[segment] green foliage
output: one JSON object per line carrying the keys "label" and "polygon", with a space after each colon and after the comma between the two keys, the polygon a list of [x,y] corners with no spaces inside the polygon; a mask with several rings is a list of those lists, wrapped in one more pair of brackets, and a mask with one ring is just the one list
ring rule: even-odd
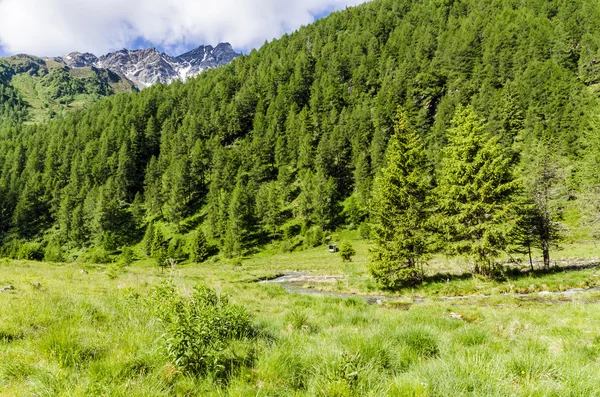
{"label": "green foliage", "polygon": [[124,267],[125,266],[129,266],[133,263],[134,259],[134,252],[132,248],[128,246],[122,248],[121,257],[121,261]]}
{"label": "green foliage", "polygon": [[195,375],[211,374],[219,378],[224,378],[230,375],[233,368],[247,363],[252,357],[236,357],[234,347],[236,341],[245,340],[253,337],[255,333],[250,317],[243,307],[229,303],[228,298],[205,286],[197,286],[189,297],[183,297],[172,284],[164,283],[154,291],[153,300],[149,303],[154,306],[158,317],[164,325],[165,331],[163,337],[166,353],[175,365],[184,372]]}
{"label": "green foliage", "polygon": [[0,118],[0,125],[4,122],[41,121],[47,121],[55,117],[64,115],[67,111],[85,108],[97,102],[104,97],[110,96],[116,93],[137,91],[134,86],[120,76],[111,72],[90,67],[70,69],[59,63],[27,55],[17,55],[11,57],[0,59]]}
{"label": "green foliage", "polygon": [[183,260],[186,256],[186,240],[182,237],[177,235],[169,240],[167,254],[168,258],[171,258],[175,260]]}
{"label": "green foliage", "polygon": [[160,228],[155,228],[154,235],[151,246],[151,256],[154,260],[157,265],[162,269],[168,266],[167,261],[169,258],[169,244]]}
{"label": "green foliage", "polygon": [[36,242],[24,242],[18,252],[18,259],[27,260],[31,260],[40,261],[44,259],[45,253],[42,243]]}
{"label": "green foliage", "polygon": [[319,226],[313,226],[309,228],[304,232],[305,239],[304,242],[307,247],[316,247],[322,245],[324,240],[324,233]]}
{"label": "green foliage", "polygon": [[550,250],[558,247],[558,243],[564,239],[563,227],[560,222],[562,220],[565,203],[568,196],[567,190],[566,171],[556,150],[556,146],[551,142],[537,141],[527,146],[522,157],[523,178],[525,199],[530,205],[530,209],[526,214],[526,234],[529,238],[528,242],[531,246],[541,249],[545,268],[550,268]]}
{"label": "green foliage", "polygon": [[371,219],[375,244],[372,253],[370,272],[381,285],[387,288],[395,288],[419,283],[423,275],[422,267],[427,254],[431,251],[429,245],[430,233],[425,229],[430,215],[429,200],[431,185],[425,152],[415,131],[408,127],[405,112],[399,110],[394,134],[390,140],[386,154],[385,165],[376,178],[371,210]]}
{"label": "green foliage", "polygon": [[44,253],[44,261],[51,262],[60,262],[64,261],[64,252],[59,240],[55,238],[51,238],[45,248]]}
{"label": "green foliage", "polygon": [[474,272],[482,274],[491,274],[494,267],[494,260],[507,247],[516,215],[516,205],[513,201],[518,186],[510,167],[510,158],[506,156],[497,142],[497,138],[488,138],[484,133],[485,126],[479,121],[472,107],[458,108],[453,121],[453,127],[449,131],[449,144],[444,150],[442,167],[437,191],[439,210],[438,222],[446,245],[446,251],[451,254],[463,255],[474,260]]}
{"label": "green foliage", "polygon": [[192,235],[189,244],[190,258],[193,262],[198,263],[204,262],[208,258],[209,254],[209,246],[203,231],[201,229],[197,229]]}
{"label": "green foliage", "polygon": [[114,262],[114,261],[109,252],[105,248],[101,247],[93,247],[86,251],[84,255],[82,255],[79,259],[86,263],[97,264],[109,264]]}
{"label": "green foliage", "polygon": [[150,223],[146,228],[144,236],[142,241],[142,245],[144,252],[147,256],[151,256],[152,245],[154,238],[154,233],[155,227],[153,223]]}
{"label": "green foliage", "polygon": [[341,257],[344,262],[350,262],[352,261],[352,257],[356,255],[356,251],[352,245],[352,244],[348,242],[344,242],[341,246],[339,252],[340,257]]}
{"label": "green foliage", "polygon": [[[49,229],[58,233],[63,246],[84,247],[104,245],[107,250],[139,243],[149,220],[165,226],[179,236],[188,234],[198,218],[206,235],[228,258],[249,254],[258,246],[281,239],[286,250],[316,244],[304,235],[286,235],[286,227],[291,221],[306,231],[315,226],[325,233],[345,226],[352,229],[364,222],[371,203],[374,179],[382,168],[399,106],[406,110],[405,125],[419,136],[427,156],[427,173],[442,179],[442,151],[452,139],[452,118],[459,105],[469,105],[487,122],[479,126],[482,134],[496,140],[495,150],[501,150],[512,173],[525,148],[552,136],[551,150],[566,161],[567,183],[576,192],[586,191],[579,171],[583,163],[594,163],[590,156],[599,106],[595,93],[600,11],[592,0],[515,2],[438,1],[378,0],[339,12],[265,45],[225,67],[210,70],[184,84],[158,85],[130,95],[114,95],[96,103],[101,96],[127,89],[112,76],[86,68],[68,71],[56,62],[23,55],[0,60],[0,243],[16,239],[39,241]],[[503,249],[505,232],[489,234],[490,252],[481,252],[487,262]],[[147,228],[143,246],[149,255],[154,232]],[[24,120],[49,121],[25,125]],[[452,251],[462,251],[452,240]]]}
{"label": "green foliage", "polygon": [[358,230],[359,230],[359,234],[361,238],[361,239],[368,240],[371,238],[371,230],[372,230],[371,226],[368,221],[366,221],[361,223]]}

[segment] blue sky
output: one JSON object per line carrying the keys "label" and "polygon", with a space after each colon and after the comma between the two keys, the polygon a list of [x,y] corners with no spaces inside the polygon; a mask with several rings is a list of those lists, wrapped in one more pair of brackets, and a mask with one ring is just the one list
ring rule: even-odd
{"label": "blue sky", "polygon": [[235,49],[246,53],[264,43],[328,15],[333,11],[362,3],[369,0],[126,0],[26,0],[0,0],[0,56],[24,53],[41,56],[58,56],[74,51],[94,53],[100,55],[123,48],[137,49],[153,46],[172,55],[177,55],[200,45],[214,45],[225,41],[230,42]]}

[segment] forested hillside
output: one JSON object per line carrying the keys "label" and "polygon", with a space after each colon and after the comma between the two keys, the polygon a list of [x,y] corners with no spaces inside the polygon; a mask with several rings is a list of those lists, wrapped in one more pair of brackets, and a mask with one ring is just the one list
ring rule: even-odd
{"label": "forested hillside", "polygon": [[[481,132],[495,138],[514,175],[535,176],[534,159],[547,158],[558,178],[549,200],[581,202],[600,182],[596,172],[599,143],[597,120],[600,76],[600,3],[593,0],[377,0],[358,7],[346,9],[272,42],[224,67],[211,70],[184,84],[159,85],[137,93],[112,96],[86,110],[43,125],[5,125],[0,132],[0,233],[6,255],[18,255],[15,247],[27,240],[42,247],[48,260],[64,258],[68,250],[100,245],[109,250],[138,243],[159,223],[183,236],[199,228],[225,254],[233,258],[262,243],[277,239],[287,249],[321,242],[324,232],[341,226],[358,227],[366,221],[374,178],[383,165],[388,141],[394,131],[398,106],[405,110],[407,127],[415,130],[424,145],[432,189],[445,178],[441,175],[448,131],[462,127],[455,111],[469,105],[474,115],[464,118],[477,125]],[[12,99],[17,105],[12,112],[19,120],[20,99]],[[0,92],[2,103],[13,94]]]}

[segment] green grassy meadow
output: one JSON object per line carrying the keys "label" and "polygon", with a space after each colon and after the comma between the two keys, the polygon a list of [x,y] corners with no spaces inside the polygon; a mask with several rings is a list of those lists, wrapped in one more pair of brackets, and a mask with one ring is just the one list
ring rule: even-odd
{"label": "green grassy meadow", "polygon": [[[455,275],[444,280],[433,279],[421,288],[396,293],[404,304],[369,304],[363,299],[291,294],[275,283],[256,283],[260,279],[292,271],[305,271],[313,275],[338,277],[331,283],[304,287],[369,295],[383,294],[366,274],[368,242],[356,239],[352,233],[340,236],[351,240],[358,253],[353,262],[346,263],[323,247],[291,253],[279,253],[274,246],[239,262],[212,259],[203,264],[182,264],[162,273],[151,261],[140,260],[127,267],[114,265],[58,264],[4,260],[0,263],[0,288],[10,284],[16,289],[0,293],[0,395],[8,396],[364,396],[600,396],[600,317],[599,292],[591,292],[562,296],[547,296],[536,293],[599,285],[600,269],[594,267],[543,274],[528,274],[495,282],[460,275],[458,264],[434,258],[431,264]],[[246,308],[258,333],[235,344],[231,349],[234,364],[218,372],[193,375],[180,370],[165,352],[164,325],[156,316],[157,301],[150,298],[156,286],[169,279],[186,295],[196,283],[208,286]],[[565,259],[578,259],[579,254],[593,252],[593,247],[572,246],[560,253]],[[502,293],[521,291],[536,292],[527,297]],[[442,296],[472,295],[447,301]],[[424,303],[411,304],[419,296]]]}

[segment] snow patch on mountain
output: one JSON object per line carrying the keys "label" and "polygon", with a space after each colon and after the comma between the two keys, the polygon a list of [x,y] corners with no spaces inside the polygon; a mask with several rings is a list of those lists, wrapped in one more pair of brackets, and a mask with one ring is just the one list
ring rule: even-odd
{"label": "snow patch on mountain", "polygon": [[92,54],[75,52],[53,59],[72,68],[91,67],[106,69],[124,75],[140,89],[146,88],[157,83],[168,84],[176,80],[186,81],[208,69],[229,64],[232,60],[241,55],[234,51],[230,43],[220,43],[215,47],[209,46],[200,46],[184,54],[174,57],[160,52],[155,48],[136,50],[130,50],[124,49],[104,55],[99,58]]}

